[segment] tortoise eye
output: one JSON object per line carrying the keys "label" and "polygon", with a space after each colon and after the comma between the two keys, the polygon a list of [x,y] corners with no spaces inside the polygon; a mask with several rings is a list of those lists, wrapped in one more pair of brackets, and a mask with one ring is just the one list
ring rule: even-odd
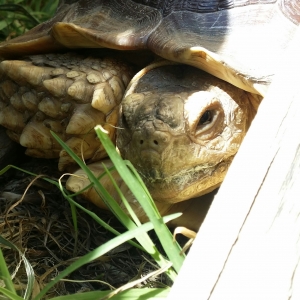
{"label": "tortoise eye", "polygon": [[211,139],[220,134],[220,133],[223,129],[224,119],[224,113],[221,106],[220,106],[216,104],[215,106],[205,110],[203,110],[203,112],[198,120],[197,125],[194,132],[195,136],[196,139],[205,140]]}
{"label": "tortoise eye", "polygon": [[198,126],[200,125],[204,125],[208,124],[212,121],[213,117],[213,115],[211,110],[206,110],[201,117],[199,121]]}

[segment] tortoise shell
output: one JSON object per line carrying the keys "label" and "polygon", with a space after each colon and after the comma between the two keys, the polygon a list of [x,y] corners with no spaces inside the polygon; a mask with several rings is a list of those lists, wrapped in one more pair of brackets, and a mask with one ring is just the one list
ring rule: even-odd
{"label": "tortoise shell", "polygon": [[276,63],[291,40],[300,21],[300,3],[296,0],[240,0],[160,1],[144,0],[140,1],[124,0],[112,0],[82,1],[61,1],[58,9],[55,15],[51,20],[36,27],[22,36],[0,45],[0,57],[9,58],[26,54],[47,53],[63,49],[90,48],[106,48],[122,50],[140,50],[147,49],[166,59],[191,65],[206,71],[245,90],[264,95],[276,68]]}

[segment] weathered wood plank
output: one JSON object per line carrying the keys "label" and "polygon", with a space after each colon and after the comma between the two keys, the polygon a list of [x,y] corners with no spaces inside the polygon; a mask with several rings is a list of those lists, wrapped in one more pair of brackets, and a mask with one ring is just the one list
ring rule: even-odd
{"label": "weathered wood plank", "polygon": [[212,206],[182,269],[169,295],[169,299],[181,299],[186,296],[190,299],[273,299],[300,299],[300,271],[298,265],[300,257],[300,141],[300,29],[297,33],[292,44],[287,51],[285,57],[278,58],[280,65],[275,78],[244,141]]}

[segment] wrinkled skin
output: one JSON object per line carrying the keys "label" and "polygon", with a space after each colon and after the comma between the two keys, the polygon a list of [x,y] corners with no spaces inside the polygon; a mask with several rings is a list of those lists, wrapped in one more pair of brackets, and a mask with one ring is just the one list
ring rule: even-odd
{"label": "wrinkled skin", "polygon": [[117,145],[123,158],[130,160],[139,172],[156,201],[172,203],[192,198],[207,193],[220,185],[234,156],[238,149],[255,113],[252,101],[254,96],[206,73],[195,68],[177,65],[155,68],[144,75],[137,83],[133,83],[122,102],[122,106],[117,141]]}

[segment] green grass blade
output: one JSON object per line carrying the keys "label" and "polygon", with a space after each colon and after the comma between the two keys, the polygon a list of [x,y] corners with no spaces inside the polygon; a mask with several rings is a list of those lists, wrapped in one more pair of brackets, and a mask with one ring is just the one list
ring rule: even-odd
{"label": "green grass blade", "polygon": [[[79,157],[58,137],[55,133],[51,131],[51,133],[53,136],[62,147],[86,173],[89,179],[94,185],[94,187],[100,196],[103,200],[116,216],[128,230],[134,230],[137,226],[120,207],[118,204],[110,195],[102,185],[97,179],[96,177]],[[135,237],[142,246],[153,258],[160,266],[160,267],[164,267],[168,262],[159,252],[148,235],[146,234],[142,234]],[[174,281],[177,275],[171,268],[165,273]],[[108,137],[107,138],[111,146],[110,149],[106,149],[106,151],[113,151],[117,153],[112,143]],[[123,167],[127,169],[127,168],[122,159],[118,156]],[[174,244],[171,238],[171,244],[169,244],[169,249],[173,245],[177,245],[177,243]],[[177,269],[179,264],[175,261]],[[160,223],[164,224],[163,223],[162,219],[160,219]],[[177,249],[173,250],[177,252]],[[181,257],[182,261],[183,259],[182,255]],[[172,234],[169,232],[170,236]],[[179,249],[178,255],[180,251]]]}
{"label": "green grass blade", "polygon": [[[107,230],[116,235],[120,235],[121,233],[116,230],[105,222],[94,213],[87,209],[83,207],[75,201],[68,195],[66,190],[60,185],[60,189],[64,197],[68,200],[70,204],[74,205],[74,206],[79,208],[94,219],[95,221]],[[131,245],[143,251],[147,251],[145,249],[138,244],[132,241],[128,241]]]}
{"label": "green grass blade", "polygon": [[[0,236],[0,244],[2,244],[6,246],[19,252],[19,253],[22,258],[25,268],[27,276],[27,284],[24,296],[24,299],[26,300],[30,298],[33,288],[35,279],[34,275],[34,271],[31,265],[24,255],[14,244]],[[15,292],[12,281],[11,282],[10,276],[3,257],[1,249],[0,250],[0,273],[2,278],[5,282],[6,286],[11,292]]]}
{"label": "green grass blade", "polygon": [[[81,193],[80,192],[76,193],[70,195],[67,190],[63,187],[60,181],[58,182],[54,180],[50,179],[46,177],[44,177],[40,179],[42,179],[52,184],[58,188],[59,188],[62,193],[63,196],[67,199],[70,204],[75,206],[83,211],[96,221],[99,224],[107,230],[116,235],[120,235],[120,233],[113,228],[96,215],[96,214],[80,205],[80,204],[73,200],[72,197],[77,195]],[[13,165],[8,165],[0,171],[0,175],[4,174],[7,171],[11,168],[13,168],[32,176],[37,176],[37,174],[31,172],[17,167]],[[132,241],[128,241],[131,245],[143,251],[147,251],[145,249],[138,244]],[[180,216],[179,214],[178,217]]]}
{"label": "green grass blade", "polygon": [[7,20],[4,20],[0,21],[0,31],[8,26],[8,24]]}
{"label": "green grass blade", "polygon": [[75,240],[73,253],[76,253],[76,251],[78,243],[78,223],[77,218],[76,207],[73,203],[69,201],[73,223],[75,235],[74,240]]}
{"label": "green grass blade", "polygon": [[155,207],[154,202],[149,193],[145,193],[145,188],[137,183],[137,178],[141,181],[137,173],[133,174],[127,167],[123,160],[119,155],[115,149],[115,147],[100,125],[95,127],[96,132],[101,142],[115,166],[120,175],[123,179],[136,198],[140,203],[144,210],[147,214],[150,220],[154,225],[154,229],[167,255],[172,262],[176,271],[179,272],[184,260],[184,256],[180,254],[181,249],[178,244],[173,242],[173,238],[171,233],[167,227],[162,221],[161,217],[158,211]]}
{"label": "green grass blade", "polygon": [[[42,298],[47,292],[51,288],[59,281],[80,267],[96,259],[101,256],[130,239],[135,238],[141,234],[142,232],[146,232],[153,229],[153,225],[150,221],[132,230],[126,232],[114,238],[83,256],[60,273],[54,280],[47,284],[45,288],[33,299],[38,300]],[[176,214],[164,217],[164,221],[167,222],[175,218]]]}
{"label": "green grass blade", "polygon": [[19,13],[27,17],[34,25],[38,25],[39,23],[39,21],[32,15],[22,6],[17,4],[4,4],[0,5],[0,11],[11,11],[9,12]]}
{"label": "green grass blade", "polygon": [[127,216],[119,206],[118,204],[111,196],[103,186],[103,185],[99,183],[98,179],[96,177],[85,164],[62,140],[53,132],[51,132],[54,137],[60,144],[64,149],[80,167],[84,170],[87,175],[89,179],[93,184],[95,189],[99,195],[103,200],[105,203],[111,210],[124,226],[125,226],[129,229],[133,229],[137,227],[136,226],[132,220]]}
{"label": "green grass blade", "polygon": [[[170,289],[164,288],[165,289],[159,288],[140,288],[138,289],[133,289],[127,290],[116,295],[111,299],[118,300],[133,300],[131,299],[147,300],[151,299],[153,300],[166,299],[169,293]],[[65,296],[61,296],[52,298],[52,300],[96,300],[94,299],[100,300],[104,298],[109,295],[111,291],[91,291],[93,292],[79,293]]]}
{"label": "green grass blade", "polygon": [[9,169],[15,167],[12,165],[7,165],[7,166],[0,170],[0,175],[2,175],[8,171]]}
{"label": "green grass blade", "polygon": [[15,300],[23,300],[25,299],[21,297],[14,293],[9,290],[6,289],[2,287],[0,287],[0,293],[6,296],[10,299]]}
{"label": "green grass blade", "polygon": [[109,171],[106,167],[104,163],[103,166],[103,167],[106,172],[107,176],[109,176],[109,177],[111,181],[118,193],[123,203],[129,214],[137,226],[140,226],[141,224],[140,220],[138,218],[131,207],[127,200],[121,191],[116,182],[112,176]]}
{"label": "green grass blade", "polygon": [[3,255],[1,248],[0,249],[0,279],[4,281],[6,289],[10,291],[12,293],[16,295],[16,292],[12,281],[11,276],[9,272],[4,258]]}

